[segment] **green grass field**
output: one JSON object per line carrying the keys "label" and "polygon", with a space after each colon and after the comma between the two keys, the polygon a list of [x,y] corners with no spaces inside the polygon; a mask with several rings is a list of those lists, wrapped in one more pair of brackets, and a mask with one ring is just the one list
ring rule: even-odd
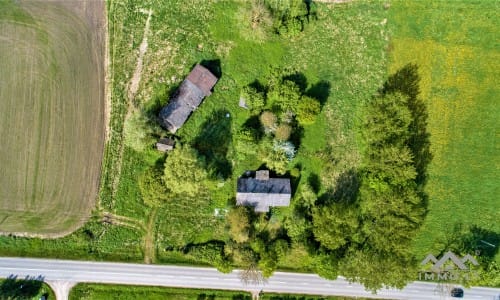
{"label": "green grass field", "polygon": [[186,289],[159,287],[133,286],[119,285],[84,284],[78,284],[70,291],[69,299],[74,300],[87,299],[98,300],[100,299],[105,300],[118,299],[122,300],[133,299],[149,299],[147,300],[162,299],[189,300],[206,300],[210,299],[217,300],[250,300],[251,296],[248,292],[228,291],[208,290]]}
{"label": "green grass field", "polygon": [[[497,33],[500,23],[497,17],[500,8],[498,1],[435,1],[431,2],[415,1],[394,1],[390,9],[389,24],[391,31],[390,60],[389,72],[393,72],[408,63],[417,63],[421,77],[421,96],[427,105],[429,115],[428,124],[433,158],[428,168],[428,180],[426,191],[429,197],[429,213],[419,236],[415,243],[415,254],[421,259],[429,253],[438,254],[453,236],[456,227],[461,223],[465,227],[474,225],[488,233],[481,238],[497,245],[500,240],[499,203],[498,196],[500,192],[498,181],[500,174],[499,162],[500,150],[498,141],[499,131],[500,108],[498,104],[500,69],[500,50]],[[497,262],[500,257],[497,252]]]}
{"label": "green grass field", "polygon": [[[98,24],[87,23],[84,12],[78,11],[79,5],[66,5],[61,3],[19,2],[1,0],[0,5],[0,71],[0,133],[3,140],[0,149],[0,232],[48,236],[60,236],[74,231],[87,220],[96,198],[104,138],[104,103],[103,46],[99,41],[99,30],[93,31]],[[96,1],[86,12],[102,22],[102,9]]]}

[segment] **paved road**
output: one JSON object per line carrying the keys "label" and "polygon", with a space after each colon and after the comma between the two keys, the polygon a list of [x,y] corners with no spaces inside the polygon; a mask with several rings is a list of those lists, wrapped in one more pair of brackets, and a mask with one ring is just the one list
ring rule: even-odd
{"label": "paved road", "polygon": [[[65,298],[70,287],[77,282],[89,282],[146,285],[199,288],[256,291],[311,294],[326,295],[341,295],[359,297],[420,300],[427,299],[451,299],[436,292],[437,285],[423,282],[416,282],[409,285],[403,290],[382,290],[376,295],[366,292],[363,287],[357,284],[350,284],[342,278],[334,281],[329,281],[312,274],[289,273],[277,272],[264,284],[257,286],[242,284],[236,271],[230,274],[222,274],[211,268],[184,267],[98,262],[76,261],[23,258],[0,258],[0,277],[6,277],[10,275],[16,275],[20,278],[27,276],[43,276],[48,283],[52,286],[60,300]],[[465,289],[465,299],[482,299],[493,300],[495,295],[500,294],[500,289],[482,288]]]}

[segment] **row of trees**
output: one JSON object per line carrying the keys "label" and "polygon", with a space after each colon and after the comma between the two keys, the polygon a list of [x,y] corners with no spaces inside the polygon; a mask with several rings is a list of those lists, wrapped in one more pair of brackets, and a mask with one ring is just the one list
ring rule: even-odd
{"label": "row of trees", "polygon": [[406,75],[412,75],[405,79],[412,81],[412,87],[417,89],[414,94],[409,94],[408,90],[393,88],[384,90],[365,105],[360,124],[360,139],[362,143],[362,168],[350,180],[359,182],[355,196],[329,199],[314,207],[311,214],[314,239],[319,242],[319,250],[335,267],[336,271],[318,270],[324,277],[335,277],[337,271],[349,279],[363,283],[368,289],[377,290],[384,286],[401,288],[408,282],[414,280],[417,273],[417,264],[411,251],[411,243],[424,219],[426,211],[426,203],[422,193],[423,187],[422,175],[417,168],[414,143],[416,134],[423,133],[415,131],[416,115],[413,109],[412,101],[417,101],[418,87],[418,78],[416,68],[411,68]]}

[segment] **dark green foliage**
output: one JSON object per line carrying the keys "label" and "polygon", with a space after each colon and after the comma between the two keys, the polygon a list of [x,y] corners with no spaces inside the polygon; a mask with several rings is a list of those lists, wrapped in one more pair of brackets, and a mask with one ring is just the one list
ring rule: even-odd
{"label": "dark green foliage", "polygon": [[209,118],[201,125],[201,130],[197,137],[193,140],[193,147],[196,148],[200,156],[200,160],[206,163],[204,167],[207,169],[213,179],[227,179],[232,173],[232,168],[231,163],[227,160],[227,155],[230,148],[232,139],[231,120],[229,111],[222,109],[214,112],[213,111]]}
{"label": "dark green foliage", "polygon": [[320,276],[327,279],[333,280],[337,279],[338,273],[338,259],[334,254],[323,252],[319,252],[314,259],[314,271]]}
{"label": "dark green foliage", "polygon": [[321,245],[331,250],[336,250],[344,246],[350,242],[361,242],[360,231],[360,227],[359,208],[353,205],[341,203],[333,203],[329,205],[317,207],[313,209],[313,230],[316,240],[321,243]]}
{"label": "dark green foliage", "polygon": [[220,271],[224,273],[228,273],[232,271],[232,267],[230,262],[224,253],[224,242],[211,241],[211,242],[203,244],[193,244],[187,246],[185,252],[193,257],[197,260],[202,261],[208,264],[212,265]]}
{"label": "dark green foliage", "polygon": [[395,93],[401,93],[408,97],[407,104],[409,110],[412,116],[412,120],[409,126],[410,135],[408,139],[408,145],[412,153],[417,174],[416,183],[419,185],[425,185],[427,174],[427,165],[432,161],[432,155],[430,151],[430,136],[427,130],[427,123],[428,115],[425,103],[418,96],[420,92],[419,87],[420,78],[418,74],[418,67],[414,64],[408,64],[389,77],[385,83],[382,92],[386,94]]}
{"label": "dark green foliage", "polygon": [[[409,140],[413,132],[411,127],[413,116],[410,110],[407,96],[396,91],[373,98],[367,103],[364,113],[364,118],[361,124],[361,136],[363,140],[363,165],[360,175],[360,185],[358,198],[362,219],[361,232],[364,237],[356,242],[363,242],[357,247],[351,247],[346,258],[341,261],[341,272],[346,277],[363,283],[368,289],[376,290],[384,286],[401,288],[409,281],[413,280],[416,268],[416,261],[408,250],[425,216],[425,204],[417,189],[416,172]],[[341,240],[332,244],[336,246],[342,244]]]}
{"label": "dark green foliage", "polygon": [[[357,251],[355,250],[351,252],[344,258],[340,262],[340,270],[341,274],[350,280],[356,281],[362,283],[368,290],[375,291],[384,287],[388,287],[403,288],[409,282],[415,280],[415,274],[417,274],[416,262],[413,258],[410,253],[400,254],[379,252],[377,249],[365,249]],[[390,238],[386,242],[391,243]],[[401,247],[407,247],[407,245]]]}
{"label": "dark green foliage", "polygon": [[25,279],[19,279],[15,276],[11,276],[0,282],[0,299],[13,299],[31,299],[39,295],[41,290],[43,286],[43,278],[41,277],[36,278],[27,276]]}

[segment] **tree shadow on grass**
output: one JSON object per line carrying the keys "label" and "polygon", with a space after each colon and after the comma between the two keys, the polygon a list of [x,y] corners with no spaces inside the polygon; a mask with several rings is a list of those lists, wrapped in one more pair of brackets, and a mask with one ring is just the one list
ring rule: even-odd
{"label": "tree shadow on grass", "polygon": [[0,299],[31,299],[38,295],[43,285],[44,278],[41,276],[36,277],[34,276],[27,276],[23,279],[19,279],[14,275],[9,275],[0,285]]}
{"label": "tree shadow on grass", "polygon": [[325,105],[330,94],[331,85],[329,82],[322,80],[313,85],[309,88],[305,94],[310,97],[316,99],[320,102],[322,108]]}
{"label": "tree shadow on grass", "polygon": [[456,254],[463,256],[468,254],[472,255],[476,255],[481,264],[487,265],[494,260],[500,246],[500,233],[482,228],[476,225],[466,226],[461,223],[457,223],[441,240],[437,242],[437,246],[441,252],[439,254],[440,257],[446,252],[451,251]]}
{"label": "tree shadow on grass", "polygon": [[283,76],[282,79],[284,81],[286,80],[294,82],[299,88],[301,92],[301,93],[305,93],[305,91],[307,87],[307,79],[303,73],[299,72],[293,72],[293,73]]}
{"label": "tree shadow on grass", "polygon": [[214,112],[201,126],[201,133],[194,139],[193,146],[206,158],[207,166],[214,178],[221,177],[225,179],[232,175],[232,166],[230,162],[227,158],[227,155],[232,138],[231,129],[231,119],[227,110],[223,109]]}
{"label": "tree shadow on grass", "polygon": [[214,75],[218,78],[220,79],[222,76],[221,62],[220,59],[215,59],[207,60],[205,59],[201,61],[200,64],[201,65],[206,68]]}
{"label": "tree shadow on grass", "polygon": [[355,203],[358,195],[359,189],[360,184],[357,172],[353,169],[350,169],[340,174],[340,175],[336,181],[334,188],[328,190],[320,196],[318,198],[317,205],[328,205],[334,203],[346,203],[351,204]]}
{"label": "tree shadow on grass", "polygon": [[245,121],[245,122],[242,126],[243,129],[250,130],[257,143],[261,141],[265,134],[264,133],[263,128],[258,115],[253,115]]}

